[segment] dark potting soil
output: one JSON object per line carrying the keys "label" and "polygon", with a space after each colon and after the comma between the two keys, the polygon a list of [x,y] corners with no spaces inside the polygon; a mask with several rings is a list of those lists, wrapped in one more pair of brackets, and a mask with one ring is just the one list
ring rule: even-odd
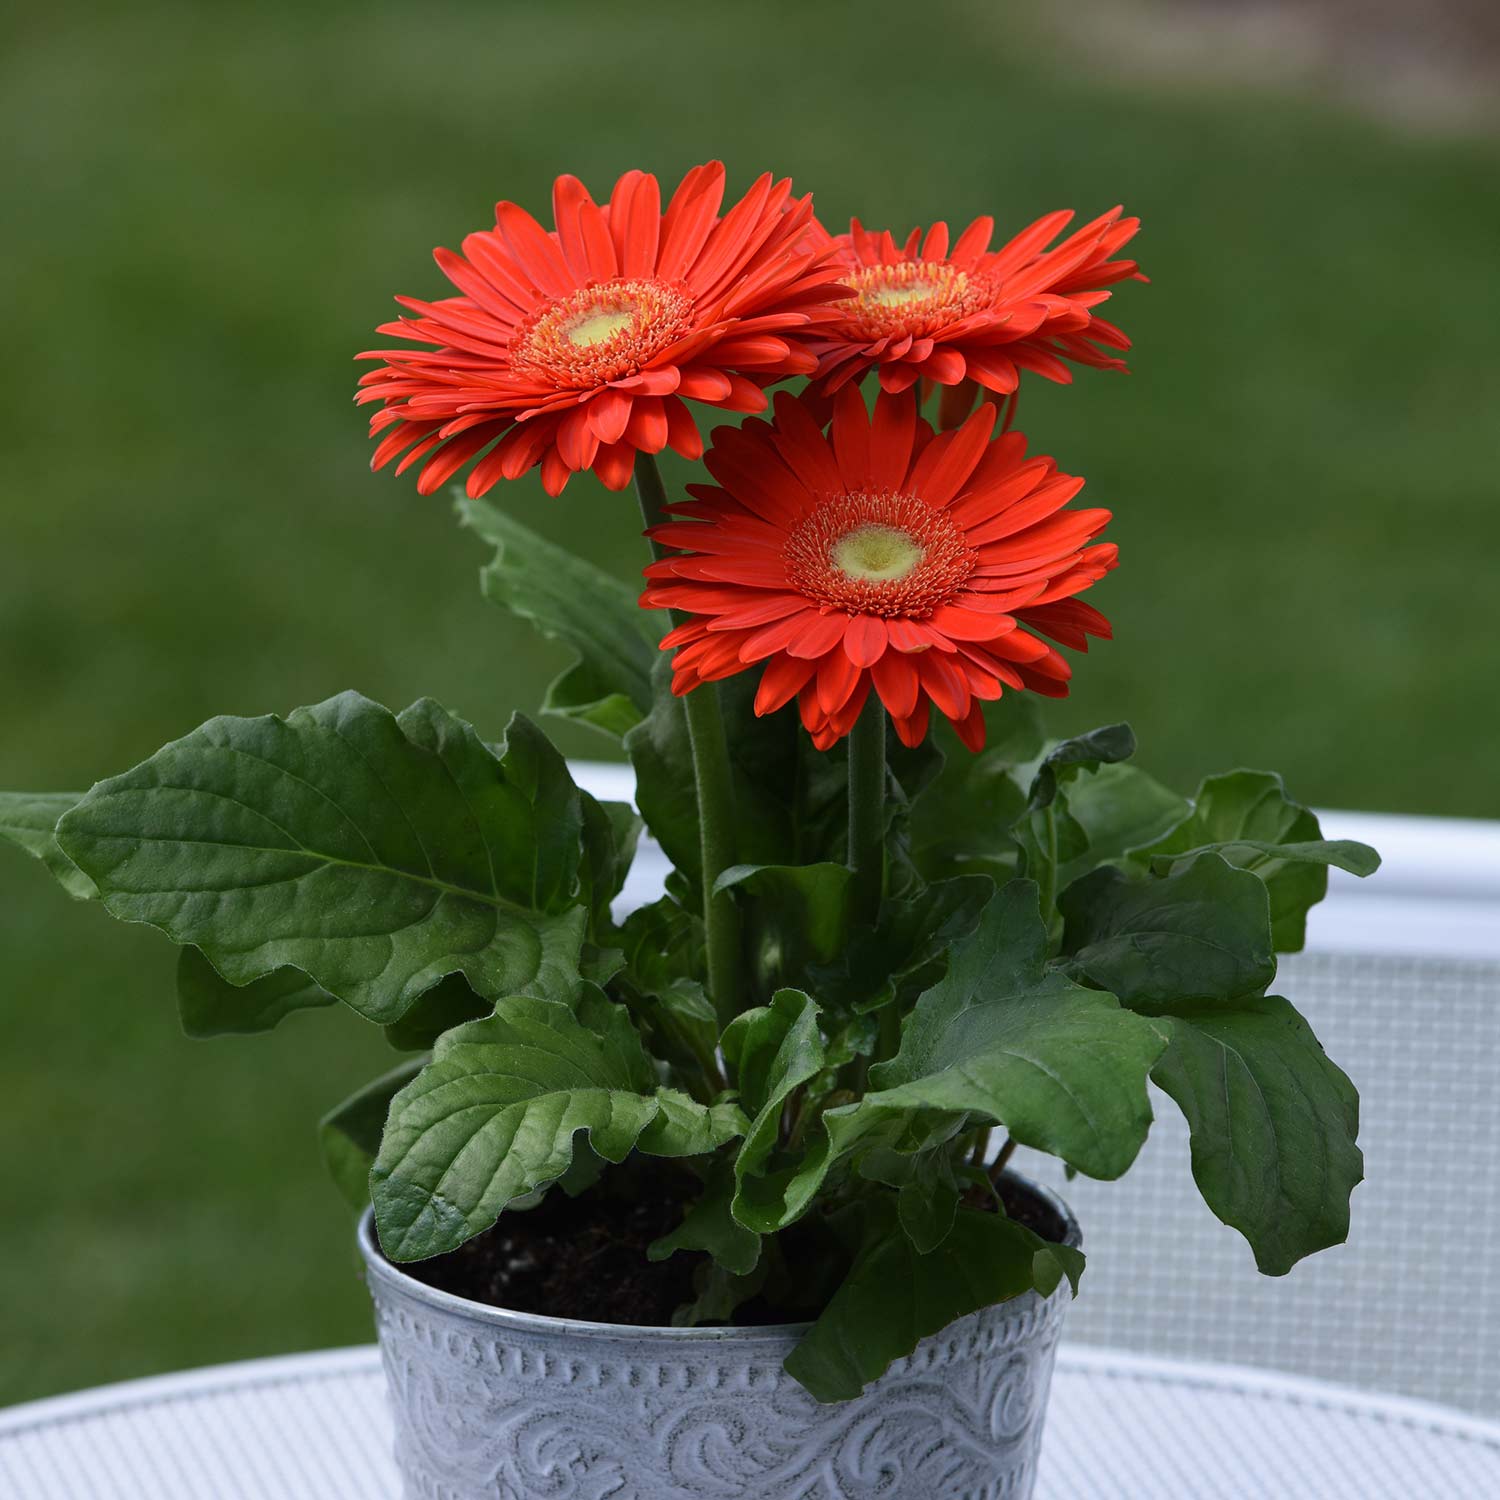
{"label": "dark potting soil", "polygon": [[[629,1197],[591,1190],[574,1199],[555,1189],[535,1208],[503,1214],[495,1226],[448,1254],[400,1266],[409,1276],[440,1290],[498,1308],[558,1318],[639,1326],[668,1326],[676,1309],[695,1298],[694,1275],[707,1257],[682,1251],[659,1263],[646,1259],[649,1244],[676,1228],[692,1189],[677,1181],[673,1192],[661,1183],[640,1183]],[[1065,1222],[1049,1205],[1011,1178],[1000,1183],[1000,1195],[1011,1218],[1048,1240],[1061,1240]],[[743,1327],[796,1321],[809,1315],[807,1310],[789,1313],[756,1298],[738,1308],[734,1321]]]}
{"label": "dark potting soil", "polygon": [[1061,1215],[1044,1200],[1015,1178],[1003,1176],[997,1188],[1008,1217],[1045,1239],[1054,1242],[1061,1242],[1066,1231],[1066,1224]]}
{"label": "dark potting soil", "polygon": [[693,1275],[701,1256],[680,1253],[658,1263],[647,1260],[648,1245],[678,1227],[684,1199],[656,1195],[626,1199],[588,1192],[574,1199],[555,1189],[534,1209],[503,1214],[495,1226],[448,1254],[401,1266],[406,1273],[435,1288],[499,1308],[566,1319],[644,1326],[669,1326],[674,1309],[694,1299]]}

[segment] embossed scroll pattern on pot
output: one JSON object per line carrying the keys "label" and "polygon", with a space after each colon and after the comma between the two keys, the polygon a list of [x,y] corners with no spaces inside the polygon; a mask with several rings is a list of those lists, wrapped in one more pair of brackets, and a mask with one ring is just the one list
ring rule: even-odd
{"label": "embossed scroll pattern on pot", "polygon": [[1032,1493],[1055,1350],[1069,1296],[1065,1286],[1045,1300],[1033,1292],[962,1319],[923,1343],[853,1402],[820,1406],[780,1367],[800,1329],[652,1330],[573,1323],[495,1311],[434,1291],[391,1266],[374,1250],[367,1223],[361,1235],[396,1425],[396,1454],[409,1500],[935,1500],[1025,1500]]}

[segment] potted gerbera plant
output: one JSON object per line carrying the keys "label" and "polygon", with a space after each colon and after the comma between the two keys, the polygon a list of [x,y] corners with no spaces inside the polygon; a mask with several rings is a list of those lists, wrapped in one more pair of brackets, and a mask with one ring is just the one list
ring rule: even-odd
{"label": "potted gerbera plant", "polygon": [[[1017,1146],[1048,1152],[1096,1179],[1121,1176],[1146,1139],[1152,1081],[1188,1116],[1196,1183],[1272,1275],[1343,1237],[1360,1168],[1355,1091],[1273,984],[1277,951],[1296,948],[1332,864],[1367,874],[1373,851],[1321,839],[1315,818],[1265,772],[1211,776],[1188,802],[1132,766],[1128,727],[1046,742],[1032,704],[1067,692],[1069,651],[1111,632],[1086,595],[1117,563],[1104,510],[1074,504],[1081,484],[1010,429],[1020,380],[1119,364],[1127,340],[1097,309],[1137,267],[1119,254],[1137,225],[1114,211],[1055,244],[1069,216],[1053,214],[994,251],[988,218],[950,234],[827,233],[786,183],[764,177],[724,214],[722,167],[692,170],[663,211],[655,178],[632,171],[600,206],[573,177],[558,179],[551,231],[513,203],[439,262],[458,295],[406,307],[361,385],[379,447],[431,493],[468,467],[461,518],[494,548],[486,593],[578,653],[543,705],[617,739],[635,768],[635,805],[596,801],[533,722],[517,714],[496,742],[427,699],[396,714],[352,692],[280,717],[215,719],[84,795],[7,795],[0,825],[79,895],[180,943],[179,1007],[195,1035],[267,1030],[295,1010],[339,1002],[383,1028],[406,1060],[323,1122],[330,1166],[358,1208],[410,1497],[1027,1496],[1035,1470],[1053,1348],[1084,1263],[1072,1215],[1010,1167]],[[536,466],[552,495],[582,469],[638,494],[653,552],[642,595],[526,530],[483,496]],[[643,825],[672,863],[664,894],[631,910],[619,898]],[[668,498],[652,457],[668,445],[708,476]],[[702,440],[703,405],[749,416]]]}

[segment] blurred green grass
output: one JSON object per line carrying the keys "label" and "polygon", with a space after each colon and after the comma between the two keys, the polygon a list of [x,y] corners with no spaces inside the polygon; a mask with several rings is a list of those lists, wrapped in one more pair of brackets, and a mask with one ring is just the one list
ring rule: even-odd
{"label": "blurred green grass", "polygon": [[[406,480],[369,476],[350,360],[398,292],[441,292],[428,250],[485,223],[499,195],[545,209],[551,177],[570,169],[601,192],[628,165],[670,176],[719,154],[740,186],[767,165],[814,189],[825,217],[896,225],[990,211],[1015,228],[1059,204],[1093,213],[1122,199],[1146,220],[1139,250],[1155,284],[1124,289],[1115,310],[1137,341],[1134,375],[1029,391],[1022,424],[1115,511],[1124,564],[1099,595],[1119,637],[1083,663],[1058,727],[1129,717],[1151,768],[1187,789],[1201,772],[1244,763],[1284,769],[1296,794],[1324,805],[1496,816],[1493,570],[1497,547],[1496,152],[1492,145],[1411,141],[1288,97],[1148,95],[1090,81],[998,7],[933,0],[915,27],[908,8],[432,4],[33,10],[14,24],[0,72],[8,228],[0,247],[8,298],[0,519],[0,785],[67,789],[124,768],[215,712],[277,712],[352,685],[396,707],[429,692],[495,733],[513,707],[533,708],[559,657],[478,599],[476,546]],[[376,1035],[344,1014],[302,1015],[266,1040],[195,1045],[177,1033],[167,944],[70,903],[20,855],[0,856],[0,1187],[0,1403],[149,1371],[369,1337],[344,1214],[323,1180],[312,1128],[319,1112],[387,1061]],[[628,577],[639,563],[632,504],[581,481],[552,503],[528,480],[501,497],[530,523]],[[560,733],[569,752],[601,754],[605,741]]]}

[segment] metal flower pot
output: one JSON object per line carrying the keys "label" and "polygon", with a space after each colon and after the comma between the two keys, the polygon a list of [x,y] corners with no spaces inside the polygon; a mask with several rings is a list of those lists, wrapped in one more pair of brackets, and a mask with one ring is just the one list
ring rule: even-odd
{"label": "metal flower pot", "polygon": [[[359,1229],[395,1422],[395,1452],[408,1500],[825,1500],[1021,1500],[1032,1495],[1055,1351],[1069,1295],[1066,1283],[1045,1300],[1034,1292],[962,1319],[920,1345],[853,1401],[819,1405],[780,1367],[803,1325],[753,1328],[647,1328],[564,1320],[500,1310],[436,1290],[408,1276],[382,1256],[368,1212]],[[1079,1243],[1078,1226],[1060,1200],[1028,1183],[1064,1217],[1069,1244]]]}

